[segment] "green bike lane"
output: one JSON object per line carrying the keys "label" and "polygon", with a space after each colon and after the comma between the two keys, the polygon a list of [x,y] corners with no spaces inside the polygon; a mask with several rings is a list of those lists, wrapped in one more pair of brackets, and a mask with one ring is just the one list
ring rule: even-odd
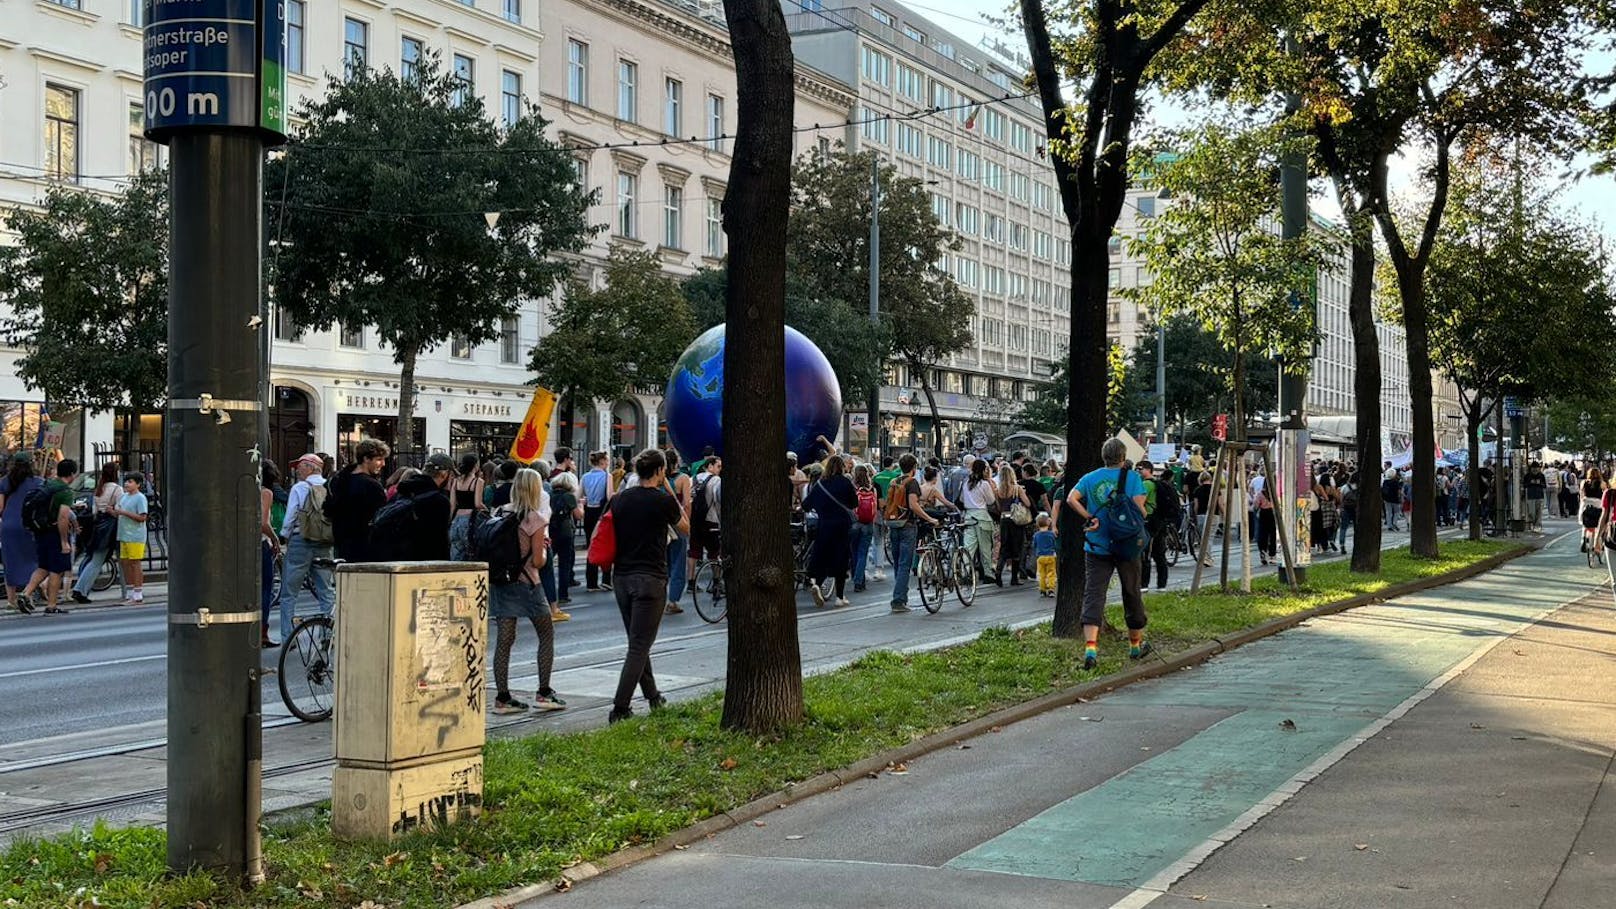
{"label": "green bike lane", "polygon": [[[581,905],[735,905],[758,899],[775,906],[974,906],[1011,899],[1028,906],[1129,907],[1180,904],[1172,885],[1483,658],[1498,644],[1596,589],[1602,573],[1588,571],[1574,550],[1557,544],[1469,581],[1310,622],[1191,669],[1035,718],[764,817],[761,824],[723,833],[701,844],[580,885],[565,898]],[[1606,690],[1616,678],[1616,644],[1587,670],[1602,673]]]}

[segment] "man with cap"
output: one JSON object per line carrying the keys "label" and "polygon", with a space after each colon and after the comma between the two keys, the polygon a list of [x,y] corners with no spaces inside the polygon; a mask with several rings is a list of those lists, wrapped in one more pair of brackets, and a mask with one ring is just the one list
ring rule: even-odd
{"label": "man with cap", "polygon": [[412,537],[403,548],[404,559],[415,561],[448,561],[450,553],[448,533],[452,510],[450,500],[444,489],[455,471],[454,461],[446,454],[438,451],[428,457],[420,473],[401,482],[397,488],[397,498],[411,500],[414,513]]}
{"label": "man with cap", "polygon": [[290,491],[280,534],[285,542],[282,581],[279,596],[281,641],[287,641],[293,632],[297,603],[307,582],[311,586],[318,606],[323,614],[330,614],[334,601],[331,572],[314,564],[316,559],[331,559],[333,554],[331,540],[311,541],[304,539],[299,517],[304,508],[317,509],[323,505],[326,493],[322,459],[318,454],[308,453],[290,463],[296,481]]}

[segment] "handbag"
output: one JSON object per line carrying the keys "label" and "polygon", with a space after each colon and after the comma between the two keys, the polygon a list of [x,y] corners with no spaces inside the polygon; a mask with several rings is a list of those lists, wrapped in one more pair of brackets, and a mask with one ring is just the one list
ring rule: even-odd
{"label": "handbag", "polygon": [[1032,522],[1033,516],[1029,508],[1018,500],[1011,505],[1010,512],[1010,520],[1017,526],[1026,526]]}
{"label": "handbag", "polygon": [[599,567],[610,567],[615,561],[617,546],[612,508],[606,508],[601,515],[587,548],[587,564]]}

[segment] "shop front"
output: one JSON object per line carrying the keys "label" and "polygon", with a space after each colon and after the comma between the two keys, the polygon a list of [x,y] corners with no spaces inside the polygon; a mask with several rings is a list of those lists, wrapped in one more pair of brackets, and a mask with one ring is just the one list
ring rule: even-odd
{"label": "shop front", "polygon": [[395,458],[401,465],[414,466],[424,459],[424,453],[431,449],[426,443],[427,422],[424,418],[416,417],[413,421],[413,432],[416,442],[415,453],[399,452],[397,443],[399,424],[397,417],[349,413],[339,413],[337,417],[338,437],[338,449],[334,454],[339,468],[354,461],[357,444],[366,439],[375,439],[385,443],[395,452]]}
{"label": "shop front", "polygon": [[465,420],[451,420],[449,431],[449,451],[457,457],[466,452],[476,452],[481,459],[507,456],[513,445],[521,424],[517,422],[500,422]]}

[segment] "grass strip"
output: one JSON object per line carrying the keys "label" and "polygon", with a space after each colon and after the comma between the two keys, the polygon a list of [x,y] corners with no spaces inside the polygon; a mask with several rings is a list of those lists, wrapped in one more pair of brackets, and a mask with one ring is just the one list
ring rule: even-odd
{"label": "grass strip", "polygon": [[[15,841],[0,852],[0,906],[144,909],[212,909],[216,907],[445,907],[557,876],[563,868],[660,837],[784,787],[1014,704],[1114,672],[1126,663],[1126,639],[1117,634],[1102,641],[1100,667],[1088,673],[1081,670],[1081,642],[1054,639],[1044,625],[1020,631],[991,628],[970,644],[910,655],[874,651],[844,669],[804,680],[808,722],[785,735],[757,739],[719,729],[720,696],[716,693],[635,721],[579,733],[548,733],[491,742],[486,746],[485,813],[479,822],[407,835],[389,844],[345,843],[331,837],[327,806],[296,820],[269,820],[263,837],[268,883],[245,893],[199,873],[174,878],[167,874],[164,830],[105,825],[43,839]],[[1165,656],[1282,616],[1461,568],[1516,546],[1493,541],[1444,543],[1438,560],[1415,559],[1406,549],[1387,551],[1378,576],[1353,576],[1343,562],[1311,567],[1308,586],[1295,596],[1270,575],[1255,581],[1252,594],[1165,592],[1147,594],[1150,638]]]}

